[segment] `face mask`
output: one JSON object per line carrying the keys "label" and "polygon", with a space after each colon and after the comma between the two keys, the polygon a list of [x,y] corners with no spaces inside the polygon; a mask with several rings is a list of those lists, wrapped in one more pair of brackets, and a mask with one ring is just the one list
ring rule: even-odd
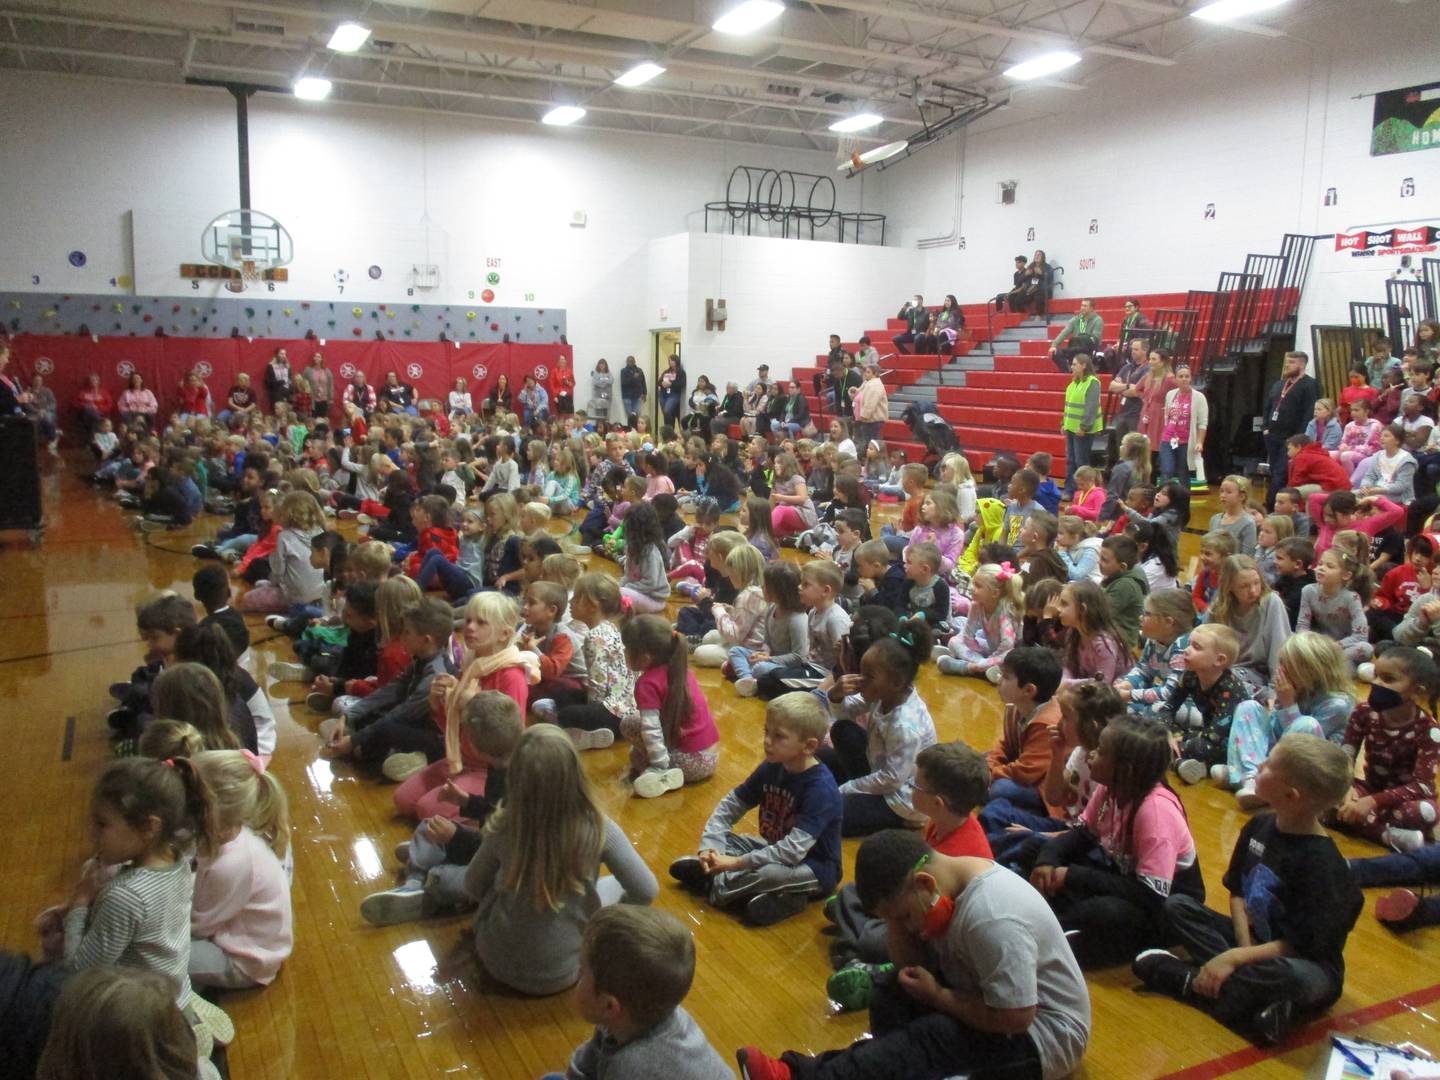
{"label": "face mask", "polygon": [[1371,685],[1368,702],[1372,709],[1381,712],[1397,708],[1404,704],[1404,700],[1399,693],[1388,687],[1376,683]]}
{"label": "face mask", "polygon": [[941,895],[935,897],[927,909],[922,900],[921,905],[924,916],[924,921],[920,935],[927,940],[934,940],[944,936],[954,915],[955,902],[953,897]]}

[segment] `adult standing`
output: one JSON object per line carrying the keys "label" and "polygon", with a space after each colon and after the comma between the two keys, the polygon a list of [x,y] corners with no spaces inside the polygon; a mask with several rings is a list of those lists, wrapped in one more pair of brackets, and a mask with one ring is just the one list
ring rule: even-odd
{"label": "adult standing", "polygon": [[[863,381],[862,373],[846,363],[846,358],[842,357],[831,361],[828,382],[831,415],[838,417],[845,417],[851,414],[850,403]],[[824,401],[827,395],[821,395],[820,400]]]}
{"label": "adult standing", "polygon": [[[91,373],[87,378],[87,382],[77,393],[72,402],[79,415],[79,420],[84,430],[87,444],[100,420],[108,418],[114,407],[111,397],[102,386],[99,374]],[[7,361],[9,356],[8,348],[0,347],[0,361]],[[4,414],[3,401],[3,381],[0,381],[0,414]],[[4,363],[0,362],[0,375],[4,375]]]}
{"label": "adult standing", "polygon": [[357,369],[350,383],[346,386],[343,397],[344,404],[353,404],[363,414],[367,417],[376,410],[377,396],[374,388],[368,384],[363,371]]}
{"label": "adult standing", "polygon": [[1092,357],[1102,344],[1104,330],[1103,319],[1095,312],[1093,299],[1081,299],[1078,313],[1070,319],[1052,344],[1048,353],[1059,371],[1069,370],[1072,357],[1082,353]]}
{"label": "adult standing", "polygon": [[1109,384],[1109,392],[1118,395],[1120,402],[1113,424],[1119,439],[1140,428],[1141,408],[1142,404],[1140,394],[1141,385],[1149,370],[1146,342],[1137,339],[1130,342],[1124,362]]}
{"label": "adult standing", "polygon": [[634,426],[648,397],[648,387],[644,371],[637,365],[635,356],[628,356],[620,374],[620,389],[625,416],[623,421],[629,426]]}
{"label": "adult standing", "polygon": [[884,424],[889,417],[888,394],[879,376],[878,365],[871,364],[864,367],[862,384],[854,400],[854,411],[859,431],[858,447],[862,456],[871,441],[878,439]]}
{"label": "adult standing", "polygon": [[264,376],[264,381],[272,412],[277,404],[290,401],[292,392],[291,381],[291,371],[287,351],[283,348],[277,348],[272,355],[272,359],[267,365]]}
{"label": "adult standing", "polygon": [[143,420],[147,428],[153,431],[156,427],[155,419],[159,409],[158,402],[153,392],[145,386],[142,375],[138,372],[132,372],[126,389],[121,392],[118,403],[119,416],[122,424],[129,426],[137,419]]}
{"label": "adult standing", "polygon": [[388,400],[392,411],[402,411],[412,415],[418,415],[418,410],[414,403],[414,389],[410,385],[400,381],[396,372],[392,370],[386,373],[386,381],[379,391],[379,396]]}
{"label": "adult standing", "polygon": [[317,351],[312,354],[310,365],[305,370],[304,374],[310,385],[312,400],[312,415],[318,419],[324,419],[328,417],[334,398],[334,378],[332,373],[325,365],[323,354]]}
{"label": "adult standing", "polygon": [[925,334],[931,315],[924,306],[922,294],[916,294],[912,300],[906,302],[899,311],[897,318],[904,319],[907,324],[906,330],[893,338],[892,342],[899,353],[904,354],[910,351],[906,346],[913,346],[917,338]]}
{"label": "adult standing", "polygon": [[674,427],[679,418],[685,399],[687,376],[680,358],[678,354],[671,354],[668,360],[666,369],[659,378],[657,389],[658,400],[664,423]]}
{"label": "adult standing", "polygon": [[1068,497],[1074,494],[1074,475],[1077,468],[1089,464],[1094,435],[1101,430],[1100,383],[1093,371],[1093,361],[1089,355],[1081,353],[1074,356],[1070,366],[1072,378],[1065,390],[1065,400],[1062,427],[1066,440],[1066,473],[1063,493]]}
{"label": "adult standing", "polygon": [[1159,446],[1164,420],[1164,401],[1169,392],[1178,385],[1171,372],[1169,354],[1164,350],[1152,349],[1149,354],[1149,372],[1141,381],[1139,389],[1141,412],[1138,430],[1146,436],[1153,451]]}
{"label": "adult standing", "polygon": [[[23,415],[28,396],[22,386],[7,371],[11,357],[10,349],[8,343],[0,342],[0,416],[14,416]],[[93,377],[98,388],[98,375]]]}
{"label": "adult standing", "polygon": [[509,382],[508,375],[500,373],[484,403],[484,413],[488,416],[492,416],[499,412],[513,412],[513,395]]}
{"label": "adult standing", "polygon": [[573,370],[567,355],[562,353],[557,355],[555,364],[549,371],[547,377],[547,386],[550,400],[555,414],[561,416],[574,414],[574,391],[576,383]]}
{"label": "adult standing", "polygon": [[591,396],[587,405],[587,411],[592,419],[608,420],[611,406],[614,378],[605,358],[599,358],[591,374]]}
{"label": "adult standing", "polygon": [[1313,417],[1314,405],[1320,394],[1319,382],[1305,373],[1309,357],[1304,351],[1290,351],[1285,354],[1281,376],[1269,388],[1264,408],[1263,435],[1269,463],[1270,481],[1266,502],[1267,510],[1273,510],[1276,494],[1288,484],[1288,455],[1285,442],[1290,436],[1303,433]]}
{"label": "adult standing", "polygon": [[1174,374],[1177,386],[1166,394],[1161,442],[1159,447],[1160,471],[1162,477],[1176,480],[1184,490],[1189,490],[1190,479],[1203,457],[1203,447],[1208,424],[1208,402],[1204,395],[1192,387],[1190,366],[1183,362],[1176,366]]}

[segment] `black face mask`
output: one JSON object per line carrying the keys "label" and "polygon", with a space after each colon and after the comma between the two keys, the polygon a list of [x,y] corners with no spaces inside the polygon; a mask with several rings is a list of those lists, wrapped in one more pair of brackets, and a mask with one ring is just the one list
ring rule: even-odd
{"label": "black face mask", "polygon": [[1381,712],[1400,707],[1405,701],[1399,693],[1388,687],[1377,683],[1371,685],[1368,697],[1368,702],[1372,709]]}

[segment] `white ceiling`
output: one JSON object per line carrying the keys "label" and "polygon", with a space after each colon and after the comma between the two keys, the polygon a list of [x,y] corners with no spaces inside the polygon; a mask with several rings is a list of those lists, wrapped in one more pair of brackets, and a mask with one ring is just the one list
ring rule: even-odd
{"label": "white ceiling", "polygon": [[[816,150],[837,147],[827,125],[864,107],[887,118],[863,137],[865,147],[911,135],[924,123],[934,124],[978,93],[1000,102],[1016,89],[1000,72],[1016,62],[1060,46],[1080,52],[1083,62],[1043,86],[1081,90],[1104,69],[1135,64],[1182,66],[1184,49],[1206,34],[1281,34],[1303,0],[1295,0],[1263,25],[1212,27],[1186,16],[1200,0],[831,0],[825,4],[788,0],[785,15],[758,34],[739,38],[714,33],[709,25],[737,0],[416,0],[408,3],[335,3],[324,0],[66,0],[7,5],[0,0],[0,67],[168,84],[196,78],[286,87],[302,72],[332,79],[334,99],[535,122],[551,104],[567,100],[589,109],[584,126]],[[373,38],[359,53],[342,56],[324,48],[334,25],[349,18],[373,28]],[[631,63],[648,57],[667,67],[666,73],[638,90],[610,85]]]}

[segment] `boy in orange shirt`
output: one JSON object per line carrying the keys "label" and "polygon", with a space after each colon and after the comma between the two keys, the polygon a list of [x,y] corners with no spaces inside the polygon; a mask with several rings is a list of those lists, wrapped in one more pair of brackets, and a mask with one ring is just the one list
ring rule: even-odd
{"label": "boy in orange shirt", "polygon": [[898,524],[886,524],[881,527],[880,537],[894,554],[899,554],[908,543],[909,535],[920,522],[919,514],[926,495],[925,485],[928,479],[928,472],[923,463],[913,462],[905,465],[901,472],[901,486],[906,498]]}
{"label": "boy in orange shirt", "polygon": [[1055,651],[1038,646],[1022,646],[1011,650],[1002,662],[999,695],[1005,706],[1004,724],[999,740],[986,757],[991,776],[989,799],[1003,798],[1020,809],[1042,815],[1047,812],[1039,788],[1049,771],[1052,753],[1051,730],[1060,722],[1060,709],[1053,697],[1061,682],[1061,663]]}

